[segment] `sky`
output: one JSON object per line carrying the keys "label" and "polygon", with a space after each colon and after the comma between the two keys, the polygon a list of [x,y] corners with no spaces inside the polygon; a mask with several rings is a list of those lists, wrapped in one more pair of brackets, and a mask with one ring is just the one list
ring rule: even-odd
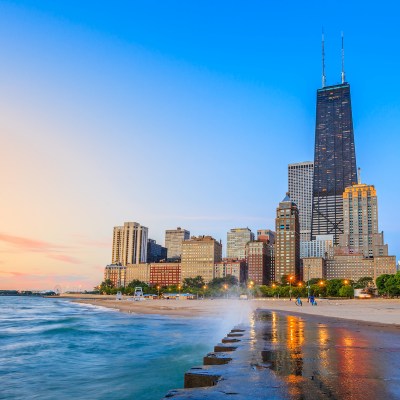
{"label": "sky", "polygon": [[397,204],[400,194],[397,162],[400,145],[400,100],[399,5],[394,2],[329,1],[287,2],[243,1],[62,1],[0,1],[0,173],[1,191],[0,224],[0,289],[54,289],[58,284],[63,290],[90,289],[102,281],[104,267],[111,262],[112,227],[133,220],[149,228],[149,237],[164,245],[164,230],[181,226],[195,235],[211,235],[225,244],[227,231],[235,227],[248,227],[254,231],[264,228],[274,229],[275,210],[287,190],[287,167],[289,163],[313,160],[316,91],[321,85],[321,31],[324,30],[327,85],[339,83],[341,32],[344,32],[346,78],[351,87],[357,163],[362,170],[362,181],[376,186],[379,205],[379,228],[384,231],[391,255],[400,256],[400,215]]}

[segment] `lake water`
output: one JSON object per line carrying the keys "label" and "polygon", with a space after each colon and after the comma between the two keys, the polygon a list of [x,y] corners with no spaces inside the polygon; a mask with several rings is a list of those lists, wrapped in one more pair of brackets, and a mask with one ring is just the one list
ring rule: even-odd
{"label": "lake water", "polygon": [[133,399],[137,400],[158,399],[164,396],[169,389],[182,387],[184,372],[189,368],[202,363],[202,358],[224,335],[224,327],[215,320],[204,318],[176,318],[154,315],[140,315],[124,314],[112,310],[70,302],[66,300],[29,297],[0,297],[0,399]]}

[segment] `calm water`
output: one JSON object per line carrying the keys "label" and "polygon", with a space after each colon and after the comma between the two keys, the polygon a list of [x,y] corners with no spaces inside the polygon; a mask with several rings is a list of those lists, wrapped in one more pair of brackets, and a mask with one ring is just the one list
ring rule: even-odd
{"label": "calm water", "polygon": [[177,318],[158,316],[136,316],[96,307],[74,303],[65,300],[22,297],[0,297],[0,399],[130,399],[141,400],[162,398],[170,388],[183,387],[183,375],[188,368],[202,363],[202,358],[223,335],[223,328],[216,329],[215,320],[200,318]]}

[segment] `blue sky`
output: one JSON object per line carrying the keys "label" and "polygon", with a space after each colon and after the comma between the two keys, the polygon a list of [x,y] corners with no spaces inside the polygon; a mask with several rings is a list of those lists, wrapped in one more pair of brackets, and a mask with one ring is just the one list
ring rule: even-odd
{"label": "blue sky", "polygon": [[163,244],[165,229],[181,226],[196,234],[210,234],[225,242],[227,230],[234,227],[274,228],[275,208],[287,191],[287,163],[313,159],[316,90],[321,86],[321,28],[325,31],[327,84],[334,84],[340,81],[340,33],[345,32],[346,78],[351,85],[357,161],[362,170],[362,181],[376,185],[379,198],[379,222],[392,255],[400,254],[400,217],[393,205],[399,195],[396,151],[399,147],[400,106],[398,5],[394,2],[379,4],[364,2],[220,2],[148,1],[144,2],[4,1],[0,3],[0,120],[2,156],[0,162],[3,191],[1,212],[0,270],[4,287],[25,282],[27,287],[49,287],[56,284],[88,288],[100,281],[104,265],[110,262],[112,226],[128,221],[137,221],[149,227],[151,237]]}

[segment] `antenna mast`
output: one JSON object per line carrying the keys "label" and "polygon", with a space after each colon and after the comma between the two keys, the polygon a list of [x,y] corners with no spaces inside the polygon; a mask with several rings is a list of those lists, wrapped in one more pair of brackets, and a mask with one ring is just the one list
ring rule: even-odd
{"label": "antenna mast", "polygon": [[344,35],[342,31],[341,36],[342,43],[341,52],[342,70],[341,75],[341,79],[343,85],[345,83],[345,79],[344,62]]}
{"label": "antenna mast", "polygon": [[361,169],[359,166],[358,171],[358,185],[361,185]]}
{"label": "antenna mast", "polygon": [[323,89],[326,85],[325,67],[325,60],[324,43],[324,32],[322,29],[322,87]]}

